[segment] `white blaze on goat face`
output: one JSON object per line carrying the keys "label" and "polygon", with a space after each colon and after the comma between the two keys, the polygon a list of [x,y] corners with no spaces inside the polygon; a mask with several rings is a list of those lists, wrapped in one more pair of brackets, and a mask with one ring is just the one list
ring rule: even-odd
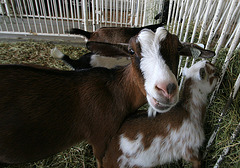
{"label": "white blaze on goat face", "polygon": [[[140,63],[140,67],[144,77],[145,81],[145,89],[147,94],[147,98],[148,102],[152,108],[158,112],[163,113],[161,112],[166,112],[172,108],[177,102],[179,97],[177,81],[175,76],[166,63],[160,51],[161,49],[161,42],[166,40],[168,32],[165,28],[161,27],[156,30],[156,33],[150,30],[143,29],[138,36],[138,40],[141,46],[141,54],[142,58]],[[169,84],[174,84],[175,89],[174,94],[168,93],[167,90]]]}

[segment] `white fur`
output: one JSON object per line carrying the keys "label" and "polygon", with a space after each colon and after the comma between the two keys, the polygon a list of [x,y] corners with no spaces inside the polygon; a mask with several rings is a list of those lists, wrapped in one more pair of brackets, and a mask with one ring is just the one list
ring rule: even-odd
{"label": "white fur", "polygon": [[[201,108],[195,108],[199,106],[202,107],[207,101],[207,96],[213,89],[216,83],[216,77],[211,85],[209,79],[215,75],[206,73],[204,80],[199,77],[199,69],[206,66],[206,61],[202,61],[197,63],[190,68],[189,69],[185,69],[184,74],[186,75],[186,79],[191,78],[193,82],[192,86],[190,89],[192,95],[192,99],[186,104],[184,104],[184,108],[190,112],[190,117],[184,119],[182,125],[179,127],[181,128],[173,129],[169,123],[164,129],[168,130],[168,135],[165,137],[159,136],[156,131],[156,137],[152,140],[151,146],[145,150],[142,140],[144,135],[139,132],[138,133],[135,140],[131,140],[124,136],[124,134],[120,135],[119,138],[120,149],[123,153],[118,159],[119,164],[121,168],[126,167],[132,167],[136,166],[141,167],[152,167],[183,158],[186,160],[190,159],[189,149],[192,149],[192,155],[197,157],[200,147],[204,140],[204,131],[202,125],[202,113]],[[207,66],[211,67],[211,65],[207,65]],[[156,130],[148,130],[150,131],[154,131]]]}
{"label": "white fur", "polygon": [[62,58],[64,55],[62,52],[55,47],[56,48],[51,49],[51,56],[53,56],[53,57],[58,59],[62,59]]}
{"label": "white fur", "polygon": [[[163,138],[160,136],[156,136],[153,140],[150,147],[148,149],[144,149],[143,145],[141,141],[144,135],[139,134],[134,142],[123,136],[122,134],[120,140],[120,148],[123,153],[118,160],[121,168],[138,166],[141,167],[153,167],[158,165],[162,165],[172,161],[181,159],[184,156],[190,156],[187,153],[189,148],[193,149],[196,156],[197,156],[198,151],[204,140],[204,133],[203,129],[199,127],[199,123],[194,119],[196,122],[189,121],[192,119],[186,119],[183,123],[179,130],[171,130],[171,133],[167,137]],[[185,157],[183,158],[187,160],[191,158]],[[186,139],[188,140],[186,143]]]}
{"label": "white fur", "polygon": [[[156,33],[150,30],[145,29],[141,31],[141,32],[138,37],[138,41],[140,42],[141,46],[141,54],[143,58],[141,59],[140,66],[141,69],[145,80],[145,87],[147,94],[147,99],[150,105],[155,111],[160,112],[164,112],[169,111],[169,109],[177,103],[178,99],[179,98],[178,93],[172,98],[170,104],[166,104],[164,103],[166,98],[157,92],[155,87],[157,84],[161,84],[166,85],[170,83],[175,83],[177,84],[176,78],[175,76],[166,64],[164,59],[162,59],[162,56],[160,52],[160,43],[165,39],[167,35],[167,31],[162,27],[161,27],[156,30]],[[153,98],[157,100],[162,106],[170,106],[168,109],[162,110],[157,109],[151,102],[150,99]],[[149,115],[151,115],[150,112]]]}
{"label": "white fur", "polygon": [[111,69],[109,68],[113,68],[117,66],[123,66],[128,64],[132,61],[128,58],[124,57],[112,58],[114,57],[107,57],[98,55],[94,54],[96,55],[92,55],[90,63],[92,67],[105,67]]}

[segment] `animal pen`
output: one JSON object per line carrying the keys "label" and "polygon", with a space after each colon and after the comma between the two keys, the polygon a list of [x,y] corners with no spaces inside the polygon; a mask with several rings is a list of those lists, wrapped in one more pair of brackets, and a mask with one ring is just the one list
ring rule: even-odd
{"label": "animal pen", "polygon": [[[205,126],[212,128],[207,131],[206,142],[203,148],[203,160],[207,158],[211,161],[211,167],[231,166],[236,167],[240,167],[240,143],[239,139],[240,127],[240,98],[238,92],[240,85],[240,69],[238,64],[240,63],[240,1],[238,0],[137,0],[0,0],[0,34],[10,34],[23,35],[32,37],[41,36],[71,37],[80,38],[79,36],[66,33],[70,28],[78,28],[90,31],[94,31],[100,27],[116,26],[123,27],[139,27],[166,21],[166,28],[172,33],[177,35],[182,42],[200,43],[206,49],[215,50],[216,56],[210,61],[215,64],[221,69],[220,74],[220,78],[216,87],[210,98],[208,110],[215,117],[209,116],[205,119],[213,121]],[[196,59],[183,59],[181,56],[180,60],[178,73],[180,87],[182,83],[181,77],[181,69],[194,63]],[[222,134],[226,129],[230,130],[224,140],[220,141]],[[225,95],[224,101],[219,102],[219,98],[223,95]],[[234,119],[228,119],[230,115],[235,115]],[[153,18],[160,13],[158,18]],[[229,91],[226,93],[223,87]],[[231,78],[229,83],[228,78]],[[227,159],[228,163],[225,163]]]}

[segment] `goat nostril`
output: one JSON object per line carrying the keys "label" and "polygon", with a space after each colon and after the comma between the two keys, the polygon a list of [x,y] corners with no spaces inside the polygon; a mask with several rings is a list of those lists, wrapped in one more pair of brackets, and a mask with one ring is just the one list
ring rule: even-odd
{"label": "goat nostril", "polygon": [[156,85],[155,87],[157,91],[162,91],[162,89]]}
{"label": "goat nostril", "polygon": [[168,94],[172,94],[176,89],[177,87],[175,83],[171,83],[167,85],[167,92]]}

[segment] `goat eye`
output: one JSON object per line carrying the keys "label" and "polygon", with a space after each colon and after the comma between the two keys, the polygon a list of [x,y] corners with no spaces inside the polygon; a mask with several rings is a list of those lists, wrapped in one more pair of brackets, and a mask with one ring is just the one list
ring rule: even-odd
{"label": "goat eye", "polygon": [[136,54],[135,53],[133,49],[129,49],[129,53],[132,55]]}

